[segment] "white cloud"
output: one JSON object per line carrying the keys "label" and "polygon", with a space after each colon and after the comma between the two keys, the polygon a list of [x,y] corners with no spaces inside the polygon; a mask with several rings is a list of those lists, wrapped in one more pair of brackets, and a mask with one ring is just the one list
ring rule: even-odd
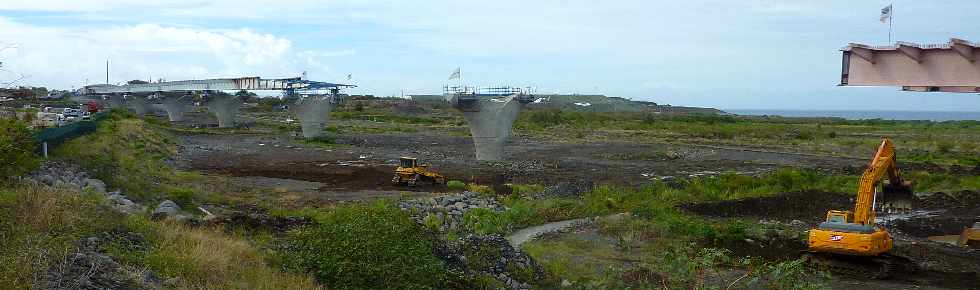
{"label": "white cloud", "polygon": [[266,77],[294,76],[305,70],[324,72],[327,68],[319,61],[323,54],[311,50],[303,54],[296,53],[290,40],[272,35],[258,33],[248,29],[228,30],[215,30],[166,27],[154,24],[107,27],[45,27],[21,23],[0,17],[0,38],[16,44],[17,48],[0,52],[0,57],[6,69],[29,76],[24,83],[64,88],[83,85],[86,78],[92,83],[104,83],[106,59],[110,60],[110,82],[120,82],[133,79],[164,78],[172,80],[195,78],[227,77],[247,75],[258,75]]}

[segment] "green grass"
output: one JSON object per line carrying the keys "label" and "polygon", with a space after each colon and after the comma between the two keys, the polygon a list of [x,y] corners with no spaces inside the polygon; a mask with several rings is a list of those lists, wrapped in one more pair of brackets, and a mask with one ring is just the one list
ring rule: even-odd
{"label": "green grass", "polygon": [[194,228],[172,222],[154,222],[141,215],[125,216],[108,207],[101,193],[82,192],[32,185],[17,185],[0,189],[0,289],[25,289],[37,286],[43,276],[51,267],[64,262],[65,257],[76,251],[80,240],[106,232],[134,232],[145,238],[145,243],[139,248],[125,247],[115,241],[110,241],[104,250],[117,261],[134,269],[151,269],[163,279],[178,278],[176,288],[209,289],[280,289],[284,284],[293,289],[318,289],[311,276],[300,274],[283,273],[266,264],[262,253],[240,237],[230,236],[221,228],[198,227]]}
{"label": "green grass", "polygon": [[158,202],[164,199],[171,199],[187,207],[193,206],[202,201],[216,199],[218,195],[211,195],[212,188],[204,185],[206,179],[197,173],[178,171],[167,165],[166,161],[175,158],[177,147],[176,140],[161,129],[122,111],[114,110],[106,121],[102,122],[96,132],[67,142],[52,152],[52,157],[80,165],[96,178],[103,180],[112,188],[119,188],[130,198],[139,202]]}
{"label": "green grass", "polygon": [[9,178],[22,175],[36,168],[40,164],[38,155],[34,152],[36,144],[32,136],[25,123],[12,119],[0,118],[0,186]]}
{"label": "green grass", "polygon": [[280,259],[286,268],[311,273],[322,283],[331,289],[376,289],[380,288],[397,289],[439,289],[447,287],[448,277],[441,261],[433,255],[434,236],[428,234],[402,211],[388,202],[380,201],[369,204],[358,204],[342,206],[315,215],[316,225],[291,231],[287,238],[287,246]]}
{"label": "green grass", "polygon": [[0,289],[26,289],[38,283],[49,267],[62,262],[65,256],[75,251],[77,242],[84,237],[113,228],[120,216],[104,205],[98,195],[93,193],[80,193],[59,189],[46,188],[39,186],[17,185],[0,189]]}
{"label": "green grass", "polygon": [[312,276],[302,274],[282,272],[266,263],[266,256],[247,241],[245,237],[229,235],[222,227],[190,227],[174,222],[154,222],[143,216],[131,216],[123,221],[124,226],[146,238],[149,244],[143,249],[111,248],[107,250],[127,264],[150,269],[167,277],[179,277],[177,288],[242,289],[281,289],[285,284],[294,289],[319,289]]}
{"label": "green grass", "polygon": [[522,112],[514,127],[517,132],[553,139],[589,142],[602,141],[668,142],[720,144],[724,145],[761,146],[790,151],[847,156],[863,158],[871,155],[882,136],[891,136],[900,153],[900,160],[976,166],[980,164],[980,135],[975,134],[980,128],[980,121],[949,121],[945,122],[865,120],[855,121],[831,118],[742,117],[713,115],[681,114],[658,114],[635,112],[604,113],[549,110],[529,110]]}

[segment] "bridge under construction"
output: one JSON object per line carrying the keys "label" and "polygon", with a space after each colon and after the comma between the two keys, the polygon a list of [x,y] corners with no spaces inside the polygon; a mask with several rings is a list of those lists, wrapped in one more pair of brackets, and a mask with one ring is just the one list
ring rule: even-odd
{"label": "bridge under construction", "polygon": [[[148,83],[132,83],[124,85],[100,84],[85,86],[77,94],[89,96],[101,96],[99,99],[110,105],[129,107],[139,114],[144,114],[152,111],[152,102],[160,102],[166,111],[171,121],[181,121],[186,108],[193,103],[192,92],[201,92],[205,100],[204,105],[217,117],[219,127],[235,127],[235,120],[243,100],[233,95],[212,93],[220,91],[281,91],[284,96],[295,96],[300,99],[289,107],[299,116],[304,137],[316,137],[321,135],[329,114],[335,104],[342,103],[345,95],[341,93],[341,89],[356,87],[356,85],[311,81],[301,77],[272,79],[265,79],[258,77],[242,77],[237,78],[203,79]],[[186,92],[182,95],[164,94],[169,92]]]}

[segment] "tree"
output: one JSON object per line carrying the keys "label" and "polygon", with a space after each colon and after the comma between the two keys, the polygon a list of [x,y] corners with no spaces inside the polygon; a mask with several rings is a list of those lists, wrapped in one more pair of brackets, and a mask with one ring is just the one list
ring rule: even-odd
{"label": "tree", "polygon": [[15,119],[0,119],[0,180],[25,174],[36,168],[40,163],[38,156],[35,152],[36,144],[30,132],[24,123]]}

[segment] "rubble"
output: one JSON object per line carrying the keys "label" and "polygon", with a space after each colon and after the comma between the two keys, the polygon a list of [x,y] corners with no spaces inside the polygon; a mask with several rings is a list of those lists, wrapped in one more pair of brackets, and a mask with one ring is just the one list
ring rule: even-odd
{"label": "rubble", "polygon": [[101,250],[108,243],[126,248],[138,250],[143,248],[145,243],[144,238],[136,233],[128,232],[104,232],[97,235],[80,240],[78,250],[67,256],[64,262],[52,266],[44,276],[38,287],[44,289],[162,289],[160,277],[150,269],[136,269],[121,265]]}
{"label": "rubble", "polygon": [[473,192],[464,192],[464,193],[425,198],[416,199],[399,202],[399,208],[403,210],[410,211],[411,216],[414,221],[421,224],[425,224],[425,219],[433,215],[440,223],[439,231],[456,230],[461,229],[465,213],[473,209],[482,208],[500,212],[506,209],[493,198],[489,198],[481,197],[479,193]]}
{"label": "rubble", "polygon": [[494,279],[502,288],[515,290],[520,289],[532,289],[530,283],[542,281],[547,278],[543,268],[539,265],[527,254],[512,247],[502,235],[480,235],[470,234],[458,240],[449,241],[439,245],[436,254],[447,263],[451,272],[457,272],[462,273],[472,279],[481,276]]}

